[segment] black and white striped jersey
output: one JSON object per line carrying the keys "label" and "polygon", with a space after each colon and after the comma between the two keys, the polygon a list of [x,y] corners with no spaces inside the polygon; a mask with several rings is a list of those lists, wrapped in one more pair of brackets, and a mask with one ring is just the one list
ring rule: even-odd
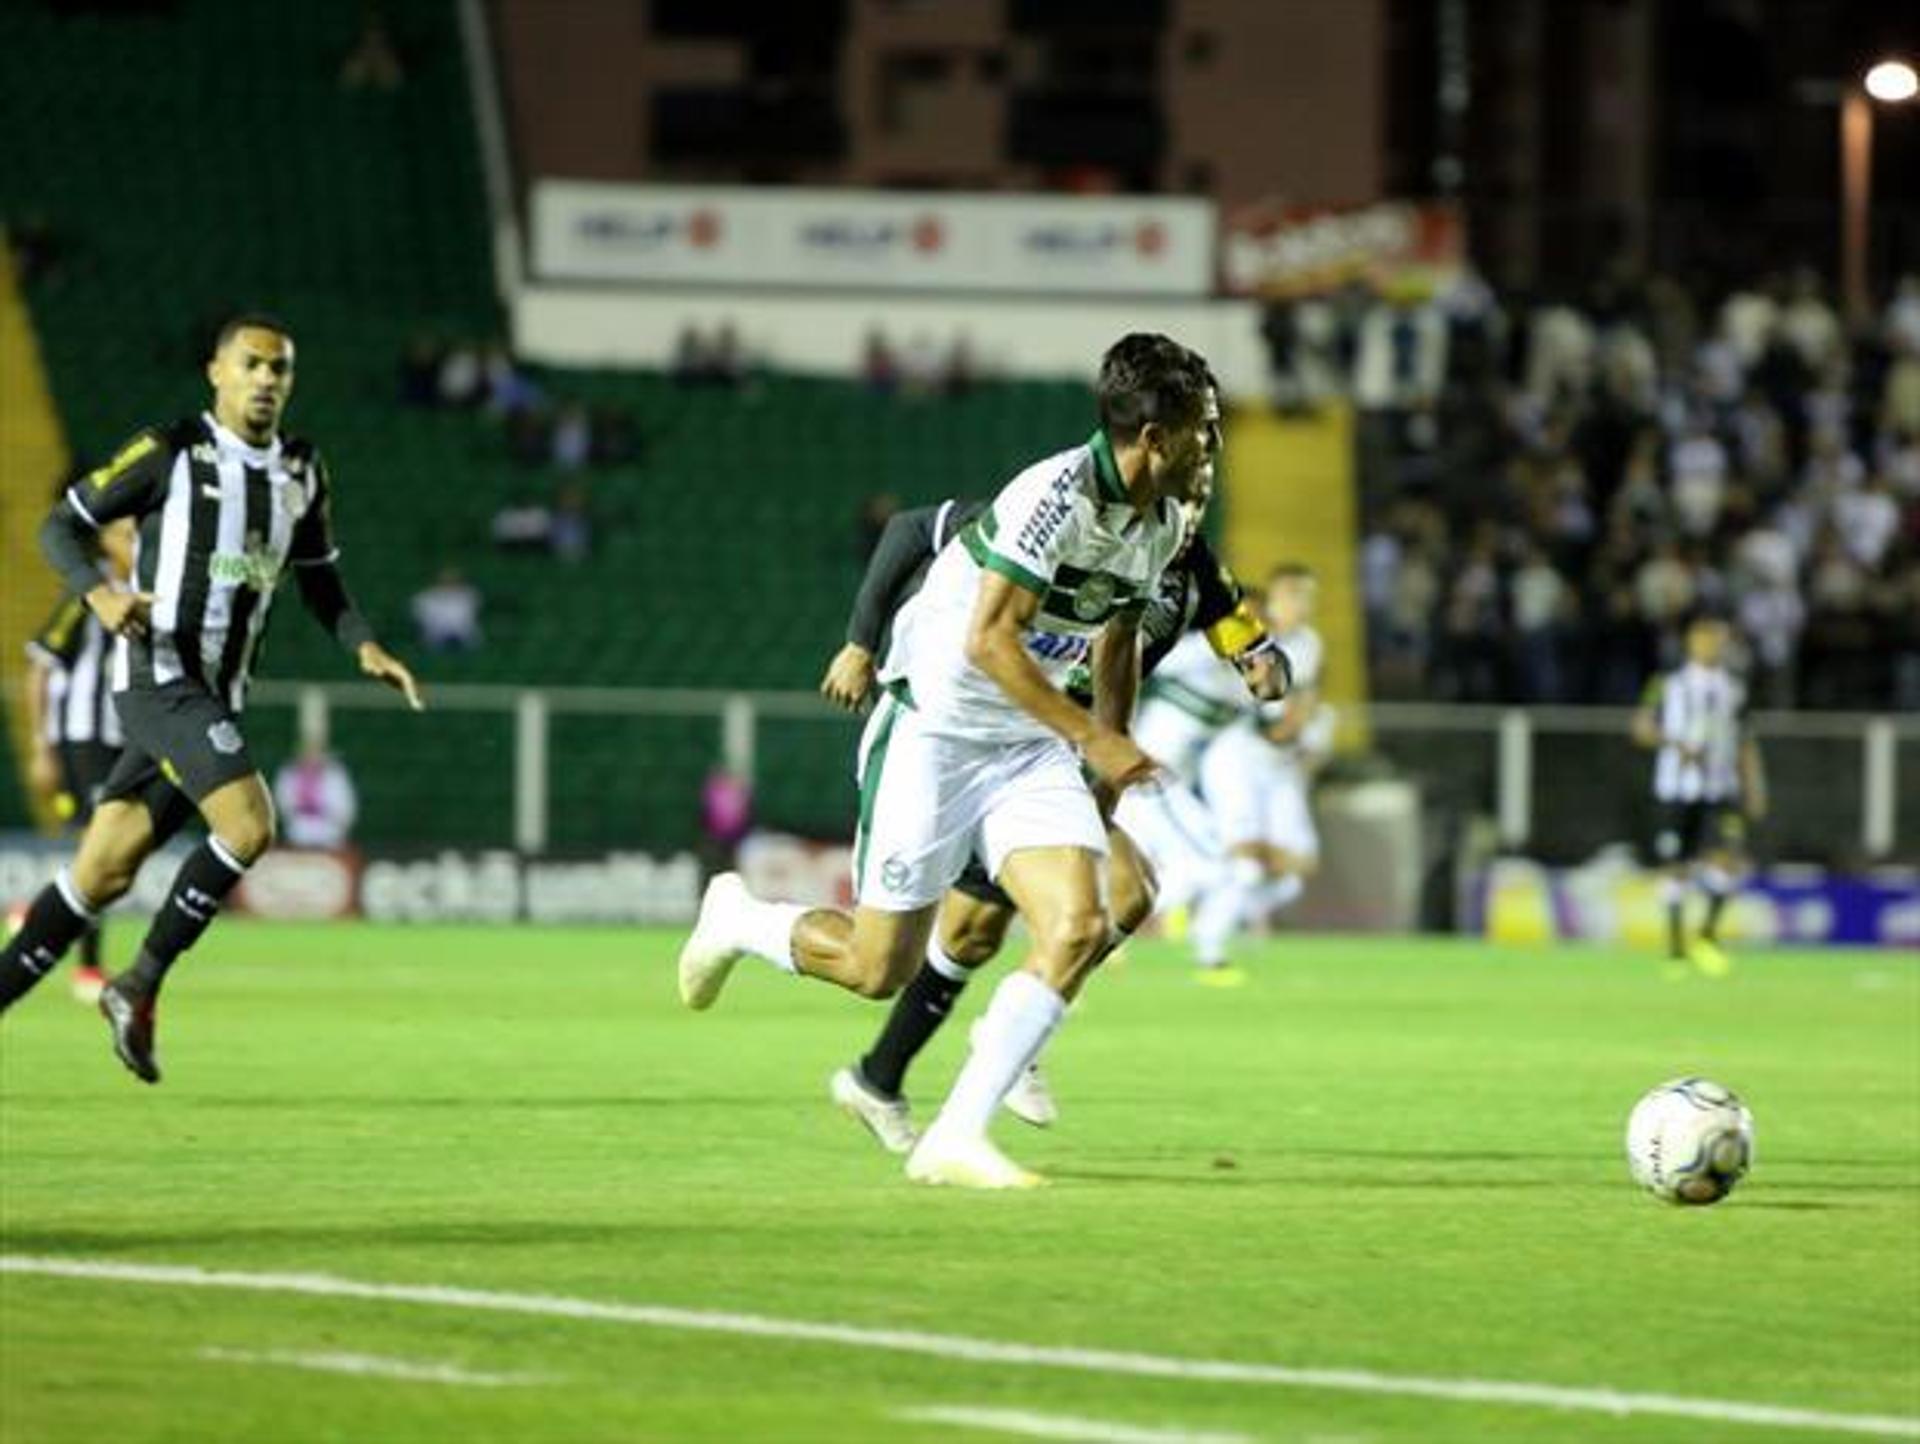
{"label": "black and white striped jersey", "polygon": [[196,680],[234,711],[240,710],[277,584],[286,566],[325,566],[336,558],[326,471],[316,450],[305,440],[277,437],[266,447],[254,446],[206,414],[140,434],[67,492],[65,506],[95,528],[122,517],[136,518],[135,582],[138,590],[154,596],[148,637],[118,640],[114,658],[114,689]]}
{"label": "black and white striped jersey", "polygon": [[45,740],[51,744],[96,743],[117,748],[125,743],[111,693],[109,667],[113,641],[80,596],[70,596],[62,601],[46,624],[27,645],[27,654],[47,669],[47,692],[43,726]]}
{"label": "black and white striped jersey", "polygon": [[1653,789],[1658,801],[1674,803],[1738,801],[1741,790],[1739,759],[1746,725],[1747,703],[1745,684],[1727,669],[1689,663],[1650,681],[1642,705],[1653,712],[1661,741],[1654,764]]}

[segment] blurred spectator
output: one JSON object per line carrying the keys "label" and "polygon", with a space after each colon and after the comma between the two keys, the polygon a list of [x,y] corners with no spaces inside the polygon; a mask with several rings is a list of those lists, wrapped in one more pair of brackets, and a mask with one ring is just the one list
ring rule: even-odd
{"label": "blurred spectator", "polygon": [[584,403],[570,402],[561,409],[554,421],[550,441],[550,456],[554,465],[564,471],[577,471],[587,466],[593,456],[594,438],[590,414]]}
{"label": "blurred spectator", "polygon": [[468,583],[458,569],[450,566],[442,569],[434,584],[417,593],[412,600],[412,613],[422,645],[432,651],[472,650],[479,646],[482,639],[479,625],[482,597],[478,590]]}
{"label": "blurred spectator", "polygon": [[469,343],[459,342],[449,346],[442,355],[437,380],[438,401],[444,406],[462,408],[476,404],[482,398],[484,382],[483,364],[479,350]]}
{"label": "blurred spectator", "polygon": [[328,751],[324,738],[310,738],[303,743],[299,756],[283,765],[275,775],[274,796],[284,839],[293,848],[333,850],[346,847],[357,815],[357,794],[350,775],[343,763]]}
{"label": "blurred spectator", "polygon": [[1791,281],[1790,299],[1779,321],[1781,332],[1799,352],[1809,370],[1817,374],[1825,372],[1838,355],[1842,331],[1836,313],[1823,297],[1819,275],[1810,268],[1801,267]]}
{"label": "blurred spectator", "polygon": [[559,488],[551,515],[549,545],[553,555],[570,564],[582,562],[591,554],[593,543],[593,528],[587,489],[576,481]]}
{"label": "blurred spectator", "polygon": [[746,779],[722,763],[716,763],[704,780],[701,795],[703,861],[709,875],[732,868],[739,845],[752,829],[752,787]]}
{"label": "blurred spectator", "polygon": [[882,331],[875,327],[867,332],[863,345],[861,364],[862,378],[868,389],[881,396],[893,395],[901,380],[901,365],[898,357]]}
{"label": "blurred spectator", "polygon": [[541,398],[538,389],[520,368],[506,343],[497,341],[487,347],[482,362],[482,380],[488,411],[497,416],[511,416],[536,405]]}
{"label": "blurred spectator", "polygon": [[1672,502],[1681,532],[1695,538],[1710,536],[1717,527],[1726,489],[1728,462],[1727,451],[1714,433],[1709,418],[1701,413],[1694,418],[1686,434],[1673,446],[1670,456]]}
{"label": "blurred spectator", "polygon": [[1407,294],[1391,300],[1379,300],[1367,311],[1360,324],[1352,392],[1360,407],[1376,410],[1426,406],[1436,398],[1445,375],[1447,348],[1447,325],[1438,309]]}
{"label": "blurred spectator", "polygon": [[363,8],[361,28],[351,49],[343,60],[339,73],[339,85],[344,91],[369,90],[390,93],[400,90],[405,78],[404,68],[397,48],[394,43],[384,13],[378,5],[368,4]]}
{"label": "blurred spectator", "polygon": [[1842,493],[1832,504],[1833,523],[1849,555],[1868,573],[1878,571],[1901,527],[1902,515],[1899,503],[1893,495],[1889,478],[1883,473],[1873,473],[1861,489]]}
{"label": "blurred spectator", "polygon": [[430,409],[439,403],[439,378],[443,357],[441,348],[432,337],[422,334],[412,338],[402,356],[398,368],[398,394],[401,405]]}
{"label": "blurred spectator", "polygon": [[1560,659],[1566,627],[1573,617],[1575,601],[1570,587],[1538,544],[1529,544],[1523,559],[1512,580],[1512,614],[1517,643],[1517,666],[1520,700],[1547,703],[1560,701],[1564,694]]}

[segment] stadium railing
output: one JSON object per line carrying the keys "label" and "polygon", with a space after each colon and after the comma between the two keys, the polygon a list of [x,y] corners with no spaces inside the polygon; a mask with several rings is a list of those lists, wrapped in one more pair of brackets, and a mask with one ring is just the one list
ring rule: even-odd
{"label": "stadium railing", "polygon": [[[427,717],[408,715],[388,690],[369,684],[268,682],[256,689],[248,715],[256,753],[269,770],[304,736],[327,735],[361,782],[363,839],[386,847],[510,847],[530,853],[682,848],[698,843],[701,784],[711,770],[722,766],[752,783],[760,826],[833,840],[850,836],[857,801],[851,768],[860,723],[808,692],[699,689],[537,688],[473,684],[436,687]],[[1430,816],[1492,819],[1503,852],[1574,862],[1607,845],[1644,836],[1650,823],[1649,758],[1627,739],[1629,712],[1615,708],[1376,703],[1343,720],[1349,744],[1333,767],[1402,776],[1418,785]],[[1759,841],[1766,856],[1841,866],[1920,857],[1920,716],[1770,711],[1754,718],[1767,760],[1772,816]]]}

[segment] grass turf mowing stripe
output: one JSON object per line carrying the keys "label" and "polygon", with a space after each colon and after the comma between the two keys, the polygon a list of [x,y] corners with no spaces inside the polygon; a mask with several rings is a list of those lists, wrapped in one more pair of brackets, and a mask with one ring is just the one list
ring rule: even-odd
{"label": "grass turf mowing stripe", "polygon": [[1144,1378],[1275,1386],[1549,1409],[1622,1417],[1657,1416],[1888,1438],[1920,1439],[1920,1418],[1836,1413],[1795,1407],[1494,1380],[1424,1378],[1367,1371],[1193,1359],[1095,1349],[1026,1345],[958,1336],[673,1307],[439,1286],[385,1284],[317,1274],[223,1272],[186,1265],[162,1265],[0,1254],[0,1273],[110,1282],[358,1299],[827,1344],[953,1360]]}
{"label": "grass turf mowing stripe", "polygon": [[196,1352],[199,1359],[250,1365],[267,1365],[396,1381],[487,1388],[513,1387],[551,1382],[546,1376],[523,1374],[501,1374],[470,1371],[451,1364],[410,1361],[369,1355],[334,1352],[254,1351],[207,1347]]}
{"label": "grass turf mowing stripe", "polygon": [[1077,1417],[1020,1410],[958,1406],[932,1406],[899,1411],[893,1417],[910,1422],[929,1422],[1040,1439],[1078,1441],[1082,1444],[1253,1444],[1252,1437],[1241,1433],[1200,1432],[1177,1428],[1148,1428]]}

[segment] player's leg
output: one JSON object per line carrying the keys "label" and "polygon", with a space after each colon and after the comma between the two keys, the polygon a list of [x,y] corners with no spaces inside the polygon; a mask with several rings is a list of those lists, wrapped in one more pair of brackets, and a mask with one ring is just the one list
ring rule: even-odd
{"label": "player's leg", "polygon": [[1688,841],[1688,810],[1684,805],[1663,803],[1658,806],[1653,852],[1661,873],[1660,896],[1666,919],[1668,962],[1684,964],[1687,957],[1687,942],[1685,932],[1685,905],[1691,865]]}
{"label": "player's leg", "polygon": [[822,979],[869,998],[892,998],[919,970],[940,898],[963,870],[971,853],[983,795],[969,778],[989,749],[953,744],[920,732],[910,708],[889,696],[869,722],[860,753],[861,810],[855,850],[855,912],[760,900],[752,896],[736,873],[721,874],[708,885],[696,925],[679,957],[680,992],[686,1005],[699,1011],[713,1005],[740,957],[757,957],[781,972]]}
{"label": "player's leg", "polygon": [[34,899],[18,932],[0,950],[0,1013],[13,1004],[56,966],[70,947],[95,923],[99,912],[125,894],[141,864],[157,843],[148,808],[140,801],[122,797],[101,803],[90,819],[73,861]]}
{"label": "player's leg", "polygon": [[1261,886],[1259,909],[1269,916],[1285,910],[1297,900],[1319,865],[1319,840],[1309,804],[1307,779],[1296,770],[1288,768],[1269,791],[1267,829],[1269,843],[1266,882]]}
{"label": "player's leg", "polygon": [[1271,781],[1271,764],[1266,752],[1269,745],[1249,732],[1235,729],[1222,734],[1209,748],[1201,764],[1203,790],[1227,859],[1195,908],[1191,936],[1196,959],[1207,981],[1240,981],[1244,976],[1229,966],[1228,955],[1232,940],[1259,906],[1260,891],[1267,881],[1266,852],[1267,798]]}
{"label": "player's leg", "polygon": [[1155,874],[1155,908],[1169,913],[1189,908],[1217,879],[1226,862],[1214,818],[1190,788],[1172,777],[1129,789],[1121,798],[1114,821],[1126,831]]}
{"label": "player's leg", "polygon": [[1744,867],[1744,819],[1736,810],[1715,806],[1703,820],[1703,845],[1695,877],[1708,902],[1701,928],[1687,955],[1697,970],[1709,977],[1724,977],[1732,971],[1732,960],[1721,947],[1719,932],[1724,911],[1732,894],[1737,890]]}
{"label": "player's leg", "polygon": [[[82,834],[89,823],[118,756],[118,750],[98,742],[65,743],[60,750],[63,784],[73,801],[75,830]],[[106,979],[101,969],[103,921],[97,919],[80,938],[76,947],[77,963],[70,985],[75,998],[90,1005],[95,1003]]]}
{"label": "player's leg", "polygon": [[886,1020],[869,1050],[854,1064],[837,1070],[829,1081],[829,1095],[840,1108],[863,1124],[887,1151],[904,1155],[918,1138],[904,1093],[906,1074],[914,1060],[946,1022],[971,973],[998,953],[1013,915],[1013,903],[980,870],[975,877],[971,868],[943,901],[920,968],[895,999]]}

